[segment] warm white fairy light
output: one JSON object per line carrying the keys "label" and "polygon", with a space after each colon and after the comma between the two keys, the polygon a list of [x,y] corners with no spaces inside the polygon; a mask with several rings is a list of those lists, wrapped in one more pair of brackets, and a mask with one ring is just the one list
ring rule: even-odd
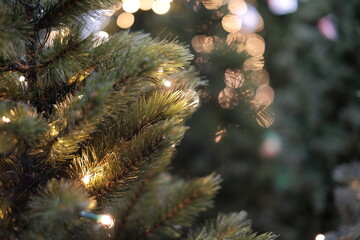
{"label": "warm white fairy light", "polygon": [[11,122],[11,120],[7,117],[6,116],[2,116],[2,122],[7,123]]}
{"label": "warm white fairy light", "polygon": [[20,76],[19,79],[20,82],[23,82],[27,79],[23,76]]}
{"label": "warm white fairy light", "polygon": [[84,184],[89,184],[91,179],[92,175],[88,174],[89,175],[85,175],[82,180]]}
{"label": "warm white fairy light", "polygon": [[98,221],[98,223],[109,228],[112,228],[114,226],[114,222],[113,218],[109,215],[101,215]]}
{"label": "warm white fairy light", "polygon": [[316,240],[325,240],[325,235],[321,234],[318,234],[315,239]]}
{"label": "warm white fairy light", "polygon": [[140,0],[140,9],[144,11],[146,11],[151,10],[152,6],[153,0]]}
{"label": "warm white fairy light", "polygon": [[171,87],[171,82],[169,80],[165,80],[163,84],[165,85],[163,86],[170,87]]}
{"label": "warm white fairy light", "polygon": [[140,0],[125,0],[123,3],[122,7],[124,11],[130,13],[134,13],[138,11],[140,7]]}

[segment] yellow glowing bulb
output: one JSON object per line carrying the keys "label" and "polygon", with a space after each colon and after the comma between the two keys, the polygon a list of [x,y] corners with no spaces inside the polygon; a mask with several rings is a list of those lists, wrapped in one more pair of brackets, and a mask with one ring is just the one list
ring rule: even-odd
{"label": "yellow glowing bulb", "polygon": [[325,240],[325,235],[321,234],[318,234],[315,239],[318,240]]}
{"label": "yellow glowing bulb", "polygon": [[155,0],[152,5],[152,9],[156,14],[160,15],[164,14],[168,12],[170,8],[170,2],[167,1]]}
{"label": "yellow glowing bulb", "polygon": [[150,10],[152,8],[153,0],[140,0],[140,9],[144,11]]}
{"label": "yellow glowing bulb", "polygon": [[109,215],[101,215],[98,221],[99,224],[100,222],[100,224],[109,228],[112,228],[114,226],[114,222],[113,218]]}
{"label": "yellow glowing bulb", "polygon": [[20,82],[24,82],[25,81],[25,77],[24,76],[20,76],[19,79]]}
{"label": "yellow glowing bulb", "polygon": [[122,7],[124,11],[130,13],[134,13],[139,10],[140,6],[140,0],[125,0]]}
{"label": "yellow glowing bulb", "polygon": [[82,180],[84,184],[89,184],[91,179],[91,176],[93,175],[85,175]]}
{"label": "yellow glowing bulb", "polygon": [[171,86],[171,82],[167,80],[165,80],[163,84],[165,85],[163,86],[170,87]]}
{"label": "yellow glowing bulb", "polygon": [[117,25],[121,28],[125,29],[129,28],[134,24],[135,18],[133,14],[125,12],[124,12],[120,14],[117,19]]}
{"label": "yellow glowing bulb", "polygon": [[2,120],[4,123],[8,123],[12,121],[8,118],[9,117],[4,116],[3,115]]}

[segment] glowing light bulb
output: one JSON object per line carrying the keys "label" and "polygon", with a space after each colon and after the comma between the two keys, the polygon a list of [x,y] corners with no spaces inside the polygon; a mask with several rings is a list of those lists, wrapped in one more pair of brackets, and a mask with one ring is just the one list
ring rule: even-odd
{"label": "glowing light bulb", "polygon": [[8,117],[4,116],[2,118],[2,122],[7,123],[11,122],[11,121]]}
{"label": "glowing light bulb", "polygon": [[158,72],[162,73],[164,71],[163,68],[164,67],[160,67],[158,70]]}
{"label": "glowing light bulb", "polygon": [[85,175],[82,180],[84,184],[89,184],[91,179],[92,175]]}
{"label": "glowing light bulb", "polygon": [[19,79],[20,82],[23,82],[27,79],[23,76],[20,76]]}
{"label": "glowing light bulb", "polygon": [[163,86],[170,87],[172,86],[170,85],[172,85],[170,81],[166,80],[165,80],[163,84],[165,85]]}
{"label": "glowing light bulb", "polygon": [[125,0],[122,7],[124,11],[130,13],[134,13],[139,10],[140,6],[140,0]]}
{"label": "glowing light bulb", "polygon": [[159,0],[155,0],[152,5],[152,9],[156,14],[161,15],[162,15],[168,12],[170,8],[170,2],[162,0],[163,1]]}
{"label": "glowing light bulb", "polygon": [[94,34],[94,47],[96,47],[107,41],[109,38],[109,34],[107,32],[103,31],[98,31],[98,32]]}
{"label": "glowing light bulb", "polygon": [[117,25],[121,28],[125,29],[129,28],[134,24],[135,18],[133,14],[125,12],[124,12],[120,14],[117,19]]}
{"label": "glowing light bulb", "polygon": [[109,228],[112,228],[114,226],[114,222],[113,218],[109,215],[100,215],[98,222],[100,224]]}
{"label": "glowing light bulb", "polygon": [[318,234],[315,239],[316,240],[325,240],[325,235],[321,234]]}

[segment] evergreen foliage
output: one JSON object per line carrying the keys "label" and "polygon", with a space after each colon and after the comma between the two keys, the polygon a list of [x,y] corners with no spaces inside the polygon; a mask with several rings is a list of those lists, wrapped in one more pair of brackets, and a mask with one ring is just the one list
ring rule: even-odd
{"label": "evergreen foliage", "polygon": [[[91,10],[107,7],[116,2],[111,0],[17,1],[0,1],[0,77],[0,239],[159,239],[182,238],[184,229],[190,227],[195,216],[212,206],[212,200],[219,188],[220,177],[214,174],[192,180],[186,180],[172,176],[167,172],[170,160],[186,129],[184,122],[197,107],[199,100],[195,89],[203,83],[189,63],[191,56],[188,50],[177,43],[155,40],[142,33],[116,33],[108,39],[101,39],[95,35],[83,36],[82,15]],[[220,215],[216,221],[196,232],[190,233],[190,239],[232,239],[257,240],[274,239],[272,234],[257,235],[252,232],[243,212],[239,214]],[[108,216],[102,214],[110,214],[115,222],[107,221],[108,228],[101,226],[101,219]],[[173,85],[168,87],[163,84],[166,79]]]}

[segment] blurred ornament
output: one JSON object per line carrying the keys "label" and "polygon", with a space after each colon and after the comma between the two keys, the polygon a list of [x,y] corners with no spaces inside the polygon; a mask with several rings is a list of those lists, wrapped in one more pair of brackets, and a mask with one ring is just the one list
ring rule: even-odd
{"label": "blurred ornament", "polygon": [[268,5],[271,12],[277,15],[284,15],[293,13],[297,11],[298,5],[298,0],[268,0]]}
{"label": "blurred ornament", "polygon": [[243,85],[244,81],[244,77],[240,69],[227,69],[225,72],[224,77],[225,75],[225,80],[224,80],[227,87],[234,88],[234,89],[239,88]]}
{"label": "blurred ornament", "polygon": [[129,28],[134,24],[135,18],[133,14],[125,12],[124,12],[120,14],[117,19],[117,25],[121,28],[125,29]]}
{"label": "blurred ornament", "polygon": [[318,29],[323,36],[332,41],[336,41],[338,37],[338,33],[336,25],[337,20],[336,16],[332,14],[327,14],[329,15],[325,16],[318,20],[317,25]]}
{"label": "blurred ornament", "polygon": [[260,152],[263,157],[270,158],[276,157],[280,152],[282,148],[282,144],[280,135],[277,133],[273,131],[270,131],[266,133],[260,148]]}
{"label": "blurred ornament", "polygon": [[231,109],[238,105],[238,95],[236,91],[234,89],[226,87],[226,88],[221,91],[218,97],[218,101],[221,107],[225,109]]}
{"label": "blurred ornament", "polygon": [[130,13],[134,13],[138,11],[140,7],[140,0],[124,0],[123,3],[122,7],[124,11]]}
{"label": "blurred ornament", "polygon": [[90,11],[87,13],[83,15],[83,19],[85,19],[85,25],[83,29],[82,28],[81,36],[84,38],[88,37],[90,34],[101,31],[105,27],[110,23],[110,18],[113,14],[115,10],[106,10],[102,9],[104,10],[96,10]]}
{"label": "blurred ornament", "polygon": [[242,26],[242,20],[238,16],[231,14],[227,14],[229,15],[224,16],[222,20],[222,26],[225,31],[232,33],[239,31],[241,31],[240,30]]}

